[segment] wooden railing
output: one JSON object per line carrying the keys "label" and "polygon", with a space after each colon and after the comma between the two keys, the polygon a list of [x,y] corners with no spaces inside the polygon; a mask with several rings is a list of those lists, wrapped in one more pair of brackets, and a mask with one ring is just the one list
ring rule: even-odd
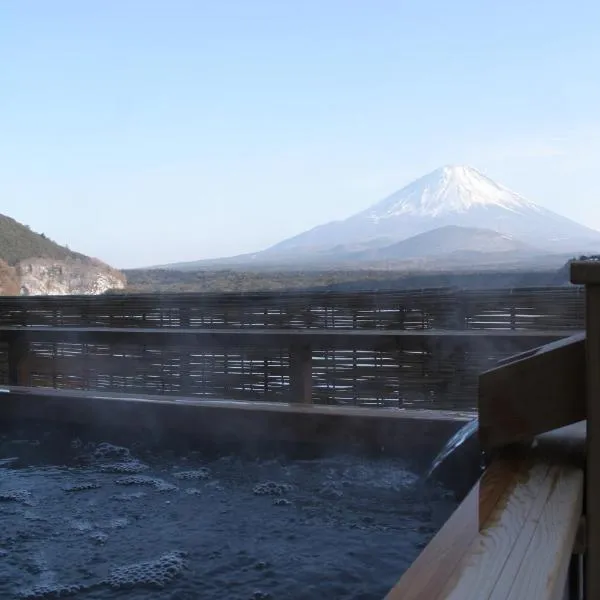
{"label": "wooden railing", "polygon": [[504,460],[493,464],[390,593],[385,600],[562,600],[568,591],[568,573],[582,509],[583,489],[583,472],[576,467],[518,460]]}
{"label": "wooden railing", "polygon": [[14,298],[0,297],[0,326],[140,327],[144,328],[167,327],[284,329],[324,328],[409,330],[414,329],[466,329],[575,330],[584,328],[584,292],[576,287],[473,290],[430,289],[387,292],[329,293],[301,293],[295,292],[236,294],[143,294],[117,296],[25,297]]}
{"label": "wooden railing", "polygon": [[[374,400],[387,405],[449,408],[443,401],[422,399],[435,390],[440,398],[467,396],[465,382],[475,387],[479,375],[480,440],[491,461],[483,477],[389,595],[388,600],[432,599],[558,600],[565,591],[573,552],[587,553],[586,585],[588,599],[600,597],[600,518],[595,510],[600,500],[600,419],[598,413],[600,385],[600,269],[589,274],[587,265],[573,280],[587,283],[587,338],[557,322],[556,329],[542,331],[510,324],[489,329],[467,326],[452,330],[440,328],[441,320],[429,319],[419,327],[392,328],[376,320],[376,326],[333,326],[316,331],[310,327],[276,327],[270,322],[262,327],[245,323],[206,326],[179,307],[172,320],[150,328],[146,312],[138,319],[132,311],[115,326],[115,313],[103,320],[88,311],[86,326],[74,325],[65,311],[34,325],[29,317],[18,323],[17,312],[0,327],[5,381],[13,386],[36,385],[80,389],[101,388],[208,397],[278,399],[289,402],[368,403]],[[548,455],[539,452],[540,433],[588,419],[587,454],[584,458],[586,507],[583,513],[584,469],[565,455]],[[473,397],[468,404],[454,401],[453,408],[475,408]],[[459,363],[468,377],[460,379],[452,367]],[[390,376],[381,378],[383,360]],[[583,522],[585,534],[575,543]],[[517,459],[506,457],[508,447]],[[421,387],[410,387],[418,379]]]}
{"label": "wooden railing", "polygon": [[0,372],[6,385],[43,386],[64,389],[97,390],[247,400],[273,400],[310,403],[471,410],[475,409],[477,375],[500,359],[567,335],[569,331],[468,330],[411,330],[323,329],[185,328],[0,326],[0,348],[4,348],[4,356],[0,355]]}
{"label": "wooden railing", "polygon": [[[600,261],[585,261],[572,264],[572,282],[586,285],[586,332],[516,355],[480,376],[479,399],[479,440],[488,460],[488,467],[483,476],[453,515],[389,594],[386,600],[466,600],[470,599],[525,600],[600,599]],[[571,567],[582,562],[574,560],[575,555],[585,557],[585,568],[569,579]]]}
{"label": "wooden railing", "polygon": [[[478,374],[516,353],[571,334],[584,326],[584,293],[577,287],[469,291],[448,289],[362,293],[310,293],[196,294],[0,298],[0,327],[12,344],[9,358],[7,345],[0,346],[0,381],[58,388],[110,390],[143,393],[251,400],[280,400],[308,398],[307,363],[311,362],[312,400],[316,403],[463,410],[475,410]],[[360,331],[367,334],[362,338],[339,337],[320,344],[323,330],[345,332]],[[284,340],[283,330],[315,332],[315,338],[304,338],[299,346]],[[37,328],[80,328],[67,337],[45,338]],[[5,329],[26,326],[29,332],[26,344]],[[490,332],[490,337],[448,336],[447,332]],[[257,337],[226,336],[225,331],[256,331]],[[162,337],[157,330],[178,331],[175,338]],[[376,339],[375,332],[393,332],[396,337]],[[402,332],[434,332],[430,335],[398,336]],[[516,337],[498,337],[497,332],[518,331]],[[128,330],[127,338],[117,336],[116,329]],[[214,337],[207,336],[206,330],[215,330]],[[27,365],[19,356],[28,355]],[[98,328],[111,330],[101,335]]]}

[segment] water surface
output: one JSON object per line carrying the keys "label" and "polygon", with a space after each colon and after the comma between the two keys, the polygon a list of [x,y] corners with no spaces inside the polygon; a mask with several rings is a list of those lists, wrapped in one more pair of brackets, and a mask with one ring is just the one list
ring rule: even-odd
{"label": "water surface", "polygon": [[426,483],[399,460],[342,456],[296,461],[283,456],[257,459],[233,455],[211,456],[191,452],[186,456],[148,450],[141,441],[118,447],[102,439],[67,438],[55,431],[20,431],[0,436],[0,598],[42,599],[69,597],[84,600],[126,599],[195,600],[222,598],[245,600],[382,599],[456,506],[450,493]]}

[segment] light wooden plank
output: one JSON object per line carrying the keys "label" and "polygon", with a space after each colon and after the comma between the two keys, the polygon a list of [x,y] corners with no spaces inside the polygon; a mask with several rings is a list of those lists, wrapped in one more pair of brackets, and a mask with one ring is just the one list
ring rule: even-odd
{"label": "light wooden plank", "polygon": [[488,519],[457,566],[455,571],[436,598],[440,600],[487,600],[492,593],[504,566],[532,512],[537,508],[536,501],[541,493],[547,497],[551,484],[548,465],[536,464],[530,470],[516,485],[513,490],[507,489],[503,498]]}
{"label": "light wooden plank", "polygon": [[[543,512],[548,500],[552,493],[553,485],[556,478],[561,472],[559,467],[551,467],[546,478],[541,486],[525,523],[518,536],[513,548],[507,557],[504,566],[498,579],[494,585],[489,600],[506,600],[507,593],[521,567],[530,543],[534,537],[538,522]],[[534,567],[530,563],[529,568]]]}
{"label": "light wooden plank", "polygon": [[[563,467],[554,478],[552,492],[545,506],[516,576],[509,573],[498,585],[500,595],[493,596],[494,600],[502,598],[508,600],[560,600],[565,588],[570,561],[583,504],[583,472],[578,469]],[[510,589],[510,593],[506,596],[506,589]]]}
{"label": "light wooden plank", "polygon": [[497,461],[491,465],[471,491],[437,534],[421,553],[384,600],[436,600],[457,568],[461,560],[479,535],[481,523],[486,522],[497,508],[500,501],[516,487],[528,469],[528,465],[520,461]]}
{"label": "light wooden plank", "polygon": [[580,422],[551,431],[537,436],[534,444],[533,453],[535,457],[556,464],[569,464],[580,468],[584,468],[586,461],[586,421],[580,421]]}

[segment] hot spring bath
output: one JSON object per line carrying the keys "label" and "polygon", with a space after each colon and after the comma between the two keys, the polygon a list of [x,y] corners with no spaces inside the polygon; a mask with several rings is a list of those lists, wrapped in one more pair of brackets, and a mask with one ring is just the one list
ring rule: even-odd
{"label": "hot spring bath", "polygon": [[2,423],[0,451],[0,598],[33,598],[132,599],[153,598],[173,600],[226,598],[239,599],[382,599],[455,508],[458,497],[438,483],[423,483],[414,464],[397,456],[343,450],[339,447],[318,451],[285,451],[283,444],[240,447],[209,444],[194,448],[150,439],[144,432],[121,434],[73,423],[19,420]]}

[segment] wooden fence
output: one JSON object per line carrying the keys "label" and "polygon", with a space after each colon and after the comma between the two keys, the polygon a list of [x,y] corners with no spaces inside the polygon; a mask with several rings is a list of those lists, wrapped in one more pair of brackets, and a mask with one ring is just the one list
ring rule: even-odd
{"label": "wooden fence", "polygon": [[[466,292],[447,290],[362,294],[295,294],[196,295],[0,298],[0,377],[4,383],[61,388],[251,400],[305,400],[328,404],[413,407],[470,410],[475,408],[477,375],[503,358],[569,334],[583,327],[584,297],[578,288],[550,288],[506,291]],[[300,381],[310,372],[310,390]]]}
{"label": "wooden fence", "polygon": [[575,330],[584,328],[584,293],[579,287],[557,287],[490,290],[427,289],[416,291],[357,293],[311,293],[193,294],[22,297],[0,297],[0,326],[15,325],[41,325],[87,327],[103,326],[116,327],[180,327],[217,328],[230,327],[283,328],[418,329],[498,329]]}

